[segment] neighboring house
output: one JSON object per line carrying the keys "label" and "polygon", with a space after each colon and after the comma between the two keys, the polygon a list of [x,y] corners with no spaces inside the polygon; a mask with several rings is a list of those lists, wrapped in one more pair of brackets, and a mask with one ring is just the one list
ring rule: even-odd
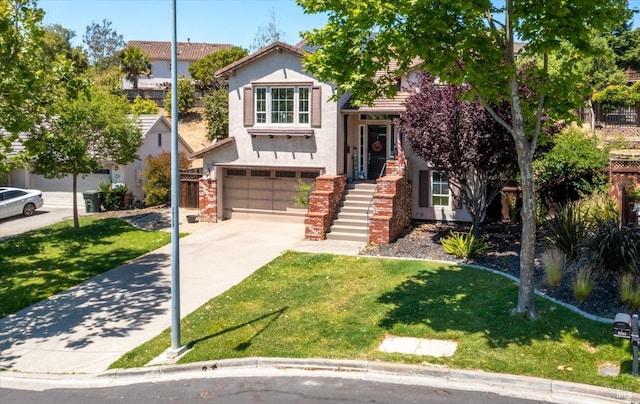
{"label": "neighboring house", "polygon": [[[163,152],[171,152],[171,123],[162,115],[140,115],[138,123],[142,131],[143,141],[138,152],[138,160],[123,166],[119,166],[112,162],[104,162],[103,168],[97,172],[78,176],[77,192],[99,189],[102,183],[124,183],[137,200],[144,200],[144,192],[142,188],[143,180],[141,176],[146,157],[150,155],[156,156]],[[62,178],[48,179],[43,176],[31,173],[27,167],[12,171],[7,179],[0,181],[4,185],[26,188],[32,188],[47,192],[72,192],[72,176],[66,176]],[[179,150],[187,155],[193,153],[193,149],[179,136],[178,142]],[[14,142],[12,155],[20,153],[25,149],[21,142]],[[21,139],[26,139],[27,134],[20,134]]]}
{"label": "neighboring house", "polygon": [[[377,99],[372,106],[354,107],[347,96],[342,96],[337,102],[329,100],[335,93],[335,86],[318,80],[304,71],[301,59],[308,50],[280,42],[276,42],[220,70],[217,74],[229,79],[229,138],[200,151],[191,158],[202,158],[205,173],[210,173],[201,184],[201,219],[217,220],[243,214],[278,214],[293,208],[292,196],[298,179],[310,180],[319,175],[313,198],[321,198],[326,186],[325,181],[343,176],[346,182],[378,182],[377,195],[387,195],[379,179],[385,175],[396,176],[386,163],[395,158],[397,142],[402,140],[394,121],[404,109],[404,102],[411,93],[401,90],[395,99]],[[452,220],[470,220],[468,212],[458,207],[450,194],[446,174],[431,170],[423,159],[413,155],[408,144],[403,144],[409,163],[405,178],[412,184],[410,216],[419,219]],[[416,72],[400,78],[399,89],[410,88]],[[383,217],[377,202],[366,202],[374,207],[366,213],[367,220],[374,216]],[[341,180],[332,180],[341,194]],[[307,223],[311,220],[307,213]]]}
{"label": "neighboring house", "polygon": [[[140,89],[149,88],[162,88],[171,82],[171,42],[131,40],[127,42],[126,47],[137,47],[149,55],[150,67],[150,76],[140,76],[138,86]],[[229,50],[235,45],[228,44],[192,43],[188,42],[177,42],[177,62],[178,60],[177,72],[179,76],[190,77],[189,66],[198,60],[210,54],[224,49]],[[131,88],[131,83],[125,80],[123,83],[125,89]]]}

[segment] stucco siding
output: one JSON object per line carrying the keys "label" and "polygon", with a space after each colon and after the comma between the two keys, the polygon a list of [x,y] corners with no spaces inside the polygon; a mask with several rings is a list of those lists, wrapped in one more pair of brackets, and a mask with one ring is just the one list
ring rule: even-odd
{"label": "stucco siding", "polygon": [[[332,86],[319,82],[311,76],[303,72],[300,57],[288,52],[279,53],[274,51],[260,59],[260,63],[252,63],[238,70],[235,76],[230,77],[229,90],[229,133],[236,138],[238,158],[235,163],[239,164],[305,167],[303,166],[324,167],[327,174],[336,174],[342,154],[338,147],[338,115],[337,104],[329,100],[333,91]],[[272,86],[308,86],[321,88],[321,127],[299,124],[277,125],[254,124],[250,127],[245,127],[243,118],[244,114],[244,87],[257,85]],[[253,128],[258,129],[298,129],[313,130],[313,136],[283,136],[251,135],[248,130]]]}

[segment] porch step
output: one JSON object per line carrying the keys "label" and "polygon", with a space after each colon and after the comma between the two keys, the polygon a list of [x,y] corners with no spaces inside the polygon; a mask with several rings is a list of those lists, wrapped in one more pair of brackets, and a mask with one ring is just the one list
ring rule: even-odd
{"label": "porch step", "polygon": [[375,184],[365,183],[356,183],[348,187],[344,199],[340,205],[334,221],[327,235],[327,239],[334,240],[368,242],[368,217],[367,213],[371,205],[372,198],[376,188]]}

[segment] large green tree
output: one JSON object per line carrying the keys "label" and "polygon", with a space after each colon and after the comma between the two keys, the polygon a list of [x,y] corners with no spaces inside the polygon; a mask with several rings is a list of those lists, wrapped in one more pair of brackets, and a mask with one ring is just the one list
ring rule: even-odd
{"label": "large green tree", "polygon": [[140,75],[150,75],[149,65],[150,67],[149,55],[144,52],[138,47],[128,47],[120,53],[119,57],[120,59],[120,66],[121,70],[125,75],[127,80],[131,82],[134,90],[138,88],[138,80]]}
{"label": "large green tree", "polygon": [[67,87],[60,95],[52,108],[53,116],[48,124],[40,126],[26,141],[27,148],[34,157],[31,163],[33,172],[41,174],[46,178],[59,178],[70,174],[73,179],[72,191],[73,195],[74,227],[79,228],[78,211],[76,199],[78,177],[92,172],[101,168],[103,163],[108,161],[123,165],[135,160],[142,141],[141,129],[133,121],[129,114],[130,107],[126,99],[100,91],[94,87],[73,83],[73,88],[69,88],[70,83],[66,83]]}
{"label": "large green tree", "polygon": [[8,155],[12,152],[12,142],[17,141],[19,132],[30,132],[38,121],[40,107],[45,103],[47,70],[47,65],[42,54],[42,40],[44,33],[41,22],[44,14],[42,10],[36,7],[36,2],[31,0],[5,0],[0,2],[0,128],[5,130],[8,134],[0,136],[0,178],[4,177],[15,168],[24,163],[18,159],[9,159]]}
{"label": "large green tree", "polygon": [[248,52],[244,49],[236,46],[228,50],[223,49],[205,56],[189,66],[189,72],[197,87],[203,90],[227,89],[227,81],[220,77],[215,77],[215,72],[220,69],[246,56]]}
{"label": "large green tree", "polygon": [[64,27],[58,24],[55,24],[44,27],[43,49],[47,63],[52,63],[56,62],[57,58],[61,56],[73,62],[74,70],[74,74],[80,74],[86,71],[88,67],[88,58],[83,52],[80,46],[74,47],[71,42],[75,36],[75,32]]}
{"label": "large green tree", "polygon": [[116,30],[111,28],[112,23],[104,18],[101,24],[94,22],[87,26],[85,35],[83,35],[83,42],[85,44],[90,63],[98,70],[103,70],[109,67],[118,65],[118,53],[126,46],[122,35],[118,34]]}
{"label": "large green tree", "polygon": [[[627,0],[550,0],[539,2],[524,0],[506,0],[497,6],[489,0],[470,1],[464,0],[296,0],[309,13],[328,13],[328,24],[305,34],[308,43],[320,49],[304,59],[307,69],[318,78],[338,84],[336,97],[349,92],[359,101],[369,103],[381,96],[393,96],[397,90],[397,77],[411,69],[419,59],[426,70],[448,83],[469,85],[469,95],[481,101],[493,117],[510,132],[515,141],[523,193],[519,301],[513,312],[536,317],[533,280],[536,236],[536,206],[532,161],[541,130],[543,112],[566,116],[585,95],[573,93],[574,83],[585,79],[575,73],[573,68],[579,57],[595,52],[587,39],[595,33],[612,29],[630,16]],[[541,61],[540,67],[533,68],[524,75],[519,75],[514,43],[517,38],[527,43],[524,52]],[[570,43],[575,51],[575,58],[565,58],[559,74],[550,76],[546,61],[549,54],[562,52],[562,42]],[[504,120],[488,105],[510,102],[512,116]],[[521,95],[519,88],[530,88],[535,97]],[[391,71],[389,65],[398,66]]]}

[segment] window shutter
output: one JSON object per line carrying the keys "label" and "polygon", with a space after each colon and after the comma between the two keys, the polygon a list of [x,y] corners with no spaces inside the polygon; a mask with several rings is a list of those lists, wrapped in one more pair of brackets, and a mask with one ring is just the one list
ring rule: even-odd
{"label": "window shutter", "polygon": [[244,126],[254,126],[254,114],[253,91],[253,87],[244,87],[243,95],[244,121]]}
{"label": "window shutter", "polygon": [[321,87],[312,87],[311,92],[311,127],[321,127]]}

